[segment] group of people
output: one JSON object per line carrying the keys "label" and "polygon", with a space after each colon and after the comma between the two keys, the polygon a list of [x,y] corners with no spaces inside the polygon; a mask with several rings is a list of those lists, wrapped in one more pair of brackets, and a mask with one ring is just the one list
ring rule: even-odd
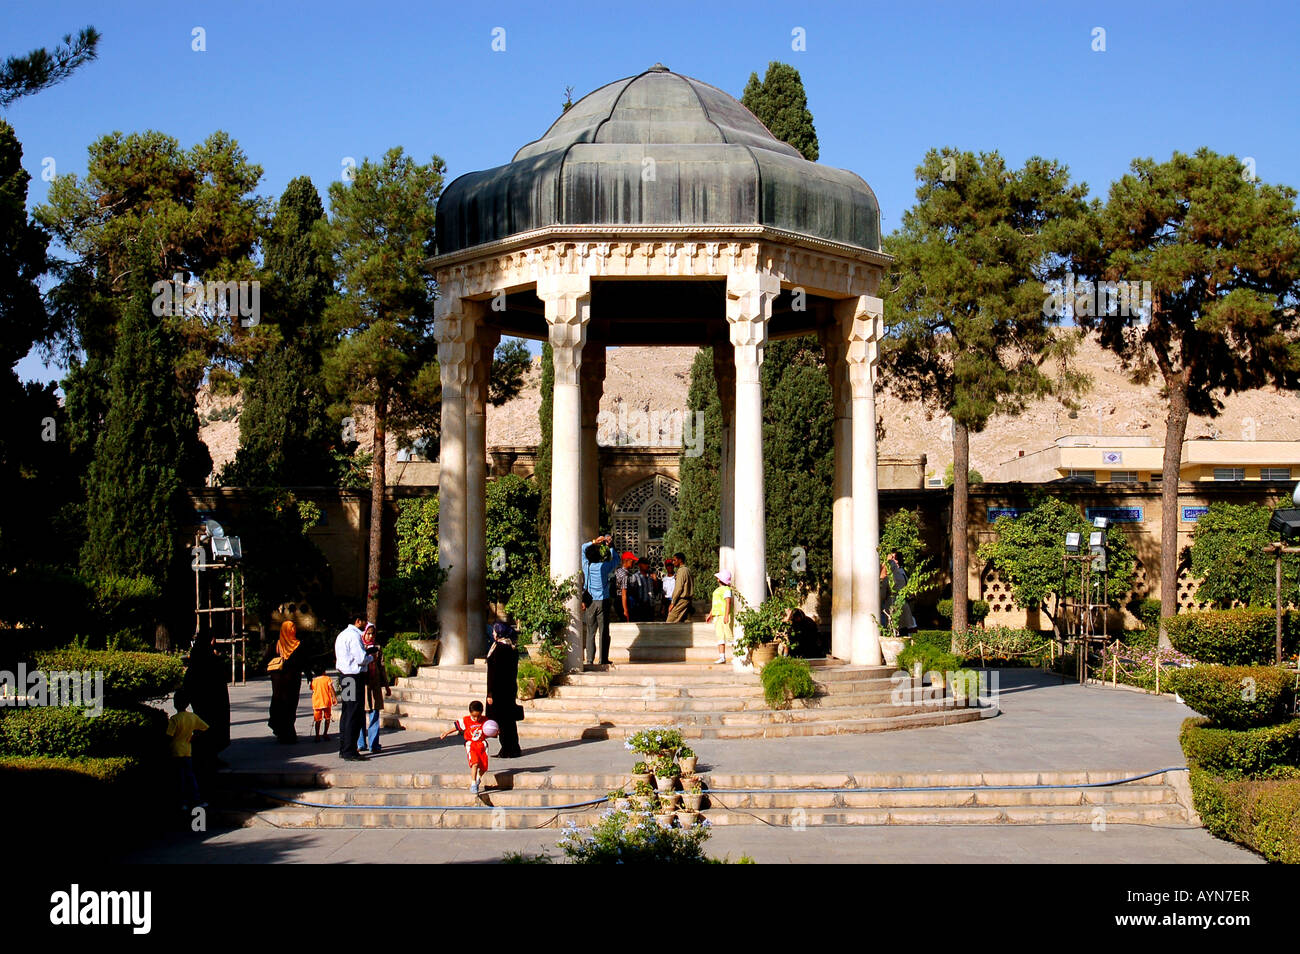
{"label": "group of people", "polygon": [[642,622],[663,621],[674,623],[689,621],[694,590],[694,581],[684,554],[680,552],[664,560],[662,572],[649,560],[627,550],[619,554],[613,549],[613,536],[606,534],[586,542],[581,548],[582,591],[581,600],[584,616],[584,658],[588,665],[608,663],[610,643],[609,626],[611,622]]}

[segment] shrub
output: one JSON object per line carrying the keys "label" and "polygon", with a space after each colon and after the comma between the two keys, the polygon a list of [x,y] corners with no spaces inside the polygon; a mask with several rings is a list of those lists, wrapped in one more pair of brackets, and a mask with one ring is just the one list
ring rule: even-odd
{"label": "shrub", "polygon": [[158,653],[105,650],[65,649],[38,653],[34,659],[35,667],[45,671],[102,672],[105,705],[121,706],[164,698],[180,686],[185,672],[181,657]]}
{"label": "shrub", "polygon": [[809,698],[815,695],[816,686],[813,680],[810,667],[805,660],[787,657],[777,657],[765,665],[761,673],[765,699],[771,709],[788,709],[794,698]]}
{"label": "shrub", "polygon": [[[980,624],[986,619],[990,611],[990,604],[983,600],[968,601],[968,620],[975,624]],[[953,610],[953,601],[950,597],[937,601],[936,610],[940,616],[947,620],[951,621]]]}
{"label": "shrub", "polygon": [[[1204,662],[1232,665],[1266,664],[1275,661],[1276,630],[1275,611],[1271,609],[1240,608],[1179,614],[1166,621],[1166,632],[1174,648]],[[1284,652],[1294,652],[1296,626],[1289,617],[1284,630]]]}
{"label": "shrub", "polygon": [[422,653],[409,643],[409,636],[420,638],[420,634],[398,634],[391,638],[384,646],[382,650],[382,656],[388,678],[392,681],[402,674],[395,664],[396,660],[404,660],[414,667],[418,667],[427,664]]}
{"label": "shrub", "polygon": [[699,825],[688,829],[662,828],[647,814],[612,811],[589,829],[568,828],[558,844],[571,864],[698,864],[709,863],[702,848],[711,833],[707,826]]}
{"label": "shrub", "polygon": [[538,638],[543,642],[562,638],[570,622],[569,603],[580,591],[580,575],[557,582],[553,581],[545,568],[539,568],[513,583],[513,592],[505,608],[506,615],[515,621],[519,645],[526,646]]}
{"label": "shrub", "polygon": [[952,634],[950,630],[919,630],[912,636],[912,645],[928,645],[942,652],[950,651],[952,640]]}
{"label": "shrub", "polygon": [[1234,730],[1211,727],[1205,719],[1186,719],[1180,733],[1180,744],[1189,763],[1227,779],[1271,778],[1300,776],[1300,720],[1294,720],[1277,725],[1245,730]]}
{"label": "shrub", "polygon": [[1135,614],[1141,621],[1147,630],[1157,629],[1159,625],[1161,609],[1161,600],[1148,597],[1142,599],[1138,602]]}
{"label": "shrub", "polygon": [[521,658],[518,665],[517,676],[518,698],[525,701],[545,694],[549,687],[550,681],[550,675],[533,661]]}
{"label": "shrub", "polygon": [[1300,780],[1235,781],[1222,779],[1205,770],[1193,767],[1190,776],[1194,805],[1207,830],[1218,837],[1239,843],[1257,852],[1270,861],[1286,863],[1300,863]]}
{"label": "shrub", "polygon": [[1294,696],[1293,675],[1282,669],[1266,667],[1200,665],[1171,673],[1171,681],[1184,702],[1195,711],[1208,718],[1211,724],[1220,728],[1248,728],[1275,724],[1289,718]]}
{"label": "shrub", "polygon": [[69,758],[122,756],[142,759],[162,754],[167,717],[161,710],[150,707],[131,709],[106,709],[99,716],[87,717],[80,709],[68,707],[36,707],[15,710],[0,720],[0,753],[15,756],[51,756]]}
{"label": "shrub", "polygon": [[923,672],[937,671],[942,672],[954,671],[960,667],[962,661],[960,656],[948,652],[946,648],[941,649],[928,643],[914,644],[903,649],[898,656],[897,665],[900,670],[911,672],[917,662],[921,663]]}

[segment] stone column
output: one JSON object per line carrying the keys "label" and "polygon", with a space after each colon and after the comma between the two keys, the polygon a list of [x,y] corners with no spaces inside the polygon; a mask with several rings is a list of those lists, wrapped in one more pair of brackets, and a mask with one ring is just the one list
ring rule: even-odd
{"label": "stone column", "polygon": [[[550,571],[554,580],[571,578],[581,572],[582,473],[581,464],[582,397],[580,383],[581,364],[590,312],[590,279],[585,275],[563,273],[539,276],[536,293],[544,304],[554,362],[551,504]],[[571,616],[567,639],[566,667],[571,671],[582,669],[582,637],[579,599],[576,594],[570,606]]]}
{"label": "stone column", "polygon": [[439,564],[448,574],[439,592],[438,613],[441,640],[440,663],[444,665],[465,665],[473,659],[467,635],[466,600],[467,592],[466,393],[472,365],[471,350],[476,319],[473,304],[460,298],[455,289],[446,289],[436,303],[435,330],[442,387],[439,490]]}
{"label": "stone column", "polygon": [[831,653],[837,659],[850,659],[852,654],[853,587],[852,402],[845,355],[847,336],[838,319],[830,313],[819,324],[819,335],[824,351],[832,391],[834,456],[832,534]]}
{"label": "stone column", "polygon": [[874,392],[879,340],[883,332],[882,301],[870,295],[836,303],[835,313],[846,333],[845,355],[852,396],[852,449],[853,601],[851,663],[867,665],[883,665],[883,658],[880,644],[879,527],[875,403]]}
{"label": "stone column", "polygon": [[735,571],[735,540],[734,421],[736,378],[734,353],[729,341],[718,341],[713,348],[713,365],[721,409],[720,469],[719,477],[720,531],[719,568]]}
{"label": "stone column", "polygon": [[485,416],[493,354],[500,339],[500,332],[478,324],[475,342],[468,348],[472,358],[465,397],[466,417],[466,624],[468,650],[472,659],[486,654],[487,644],[486,630],[487,618],[486,570],[487,564],[485,507],[486,503],[487,454]]}
{"label": "stone column", "polygon": [[765,508],[762,439],[762,394],[759,374],[767,339],[767,328],[774,301],[780,290],[779,278],[756,268],[753,272],[732,272],[727,278],[727,315],[735,365],[734,458],[734,585],[750,606],[757,607],[766,597]]}
{"label": "stone column", "polygon": [[582,511],[581,540],[590,540],[599,530],[600,499],[598,424],[599,407],[606,370],[606,349],[603,343],[589,340],[583,350],[581,373],[582,423]]}

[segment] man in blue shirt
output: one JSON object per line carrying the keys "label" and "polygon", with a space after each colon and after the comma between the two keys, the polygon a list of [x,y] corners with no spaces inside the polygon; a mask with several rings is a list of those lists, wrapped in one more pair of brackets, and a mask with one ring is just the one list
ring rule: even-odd
{"label": "man in blue shirt", "polygon": [[584,589],[591,598],[584,611],[584,628],[585,660],[587,665],[595,664],[598,636],[600,648],[600,665],[607,665],[609,661],[610,636],[609,632],[611,587],[610,578],[618,561],[611,548],[603,558],[601,543],[608,547],[612,544],[612,536],[607,534],[585,543],[581,551],[581,564]]}

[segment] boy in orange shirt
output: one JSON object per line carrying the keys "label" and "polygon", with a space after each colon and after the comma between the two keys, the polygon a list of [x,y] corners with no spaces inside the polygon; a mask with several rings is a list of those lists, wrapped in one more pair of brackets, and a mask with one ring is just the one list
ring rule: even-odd
{"label": "boy in orange shirt", "polygon": [[[322,671],[317,668],[317,675],[311,680],[312,702],[314,717],[314,735],[317,740],[323,738],[328,741],[328,732],[331,720],[332,708],[337,703],[337,698],[332,679]],[[324,735],[321,735],[321,721],[324,721]]]}
{"label": "boy in orange shirt", "polygon": [[488,760],[486,738],[483,729],[485,721],[483,703],[476,700],[470,703],[468,716],[453,723],[453,727],[442,734],[440,740],[459,732],[463,733],[468,762],[472,776],[471,793],[478,795],[481,777],[488,769]]}

